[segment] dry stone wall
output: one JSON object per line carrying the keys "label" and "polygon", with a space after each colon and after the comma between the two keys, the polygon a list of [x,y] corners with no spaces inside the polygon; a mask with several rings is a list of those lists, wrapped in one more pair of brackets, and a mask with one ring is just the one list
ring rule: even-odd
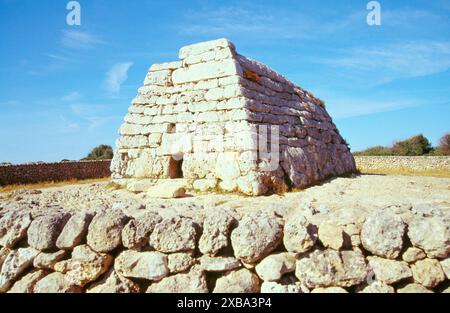
{"label": "dry stone wall", "polygon": [[238,191],[251,195],[260,195],[272,190],[285,190],[289,187],[304,187],[328,177],[355,171],[354,160],[322,102],[265,65],[239,55],[232,43],[224,39],[182,47],[179,53],[180,61],[152,65],[144,82],[132,104],[119,131],[120,135],[111,168],[113,179],[124,186],[137,179],[160,179],[183,178],[195,189],[202,191],[219,188],[225,191]]}
{"label": "dry stone wall", "polygon": [[[346,211],[346,219],[338,214],[328,214],[320,219],[306,212],[284,218],[267,211],[256,211],[237,216],[226,210],[207,212],[201,219],[175,215],[162,218],[158,213],[142,210],[128,215],[117,209],[111,209],[70,214],[61,210],[49,215],[34,216],[22,210],[0,211],[0,292],[21,293],[134,293],[141,292],[156,293],[165,292],[204,293],[208,292],[225,293],[273,293],[365,292],[376,293],[449,291],[450,216],[443,211],[435,212],[433,208],[417,208],[411,214],[401,215],[390,209],[374,212],[364,216],[358,211]],[[423,214],[425,209],[434,214]]]}
{"label": "dry stone wall", "polygon": [[395,170],[424,171],[442,171],[450,174],[450,156],[356,156],[355,159],[358,169],[364,172],[388,170]]}
{"label": "dry stone wall", "polygon": [[0,165],[0,186],[16,184],[26,184],[55,181],[62,181],[74,179],[88,179],[109,177],[111,175],[110,168],[111,160],[100,160],[98,161],[77,161],[54,163],[36,163],[16,165]]}

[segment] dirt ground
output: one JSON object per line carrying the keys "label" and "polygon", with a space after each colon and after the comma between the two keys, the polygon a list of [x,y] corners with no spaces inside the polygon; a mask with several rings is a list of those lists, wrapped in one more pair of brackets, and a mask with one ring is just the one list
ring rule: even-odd
{"label": "dirt ground", "polygon": [[450,178],[445,178],[401,176],[362,175],[352,178],[337,178],[302,191],[262,197],[249,197],[233,194],[212,194],[200,195],[190,194],[187,198],[166,200],[146,198],[145,193],[134,194],[125,190],[116,190],[109,188],[107,182],[89,184],[71,185],[35,190],[22,190],[6,193],[0,193],[0,211],[12,209],[29,209],[35,215],[45,214],[62,208],[69,211],[120,209],[132,215],[144,209],[159,212],[163,217],[181,213],[186,216],[197,216],[206,210],[222,208],[240,214],[255,210],[271,210],[282,216],[290,214],[299,210],[307,211],[313,215],[318,213],[329,214],[336,212],[340,214],[349,215],[367,212],[377,209],[391,208],[398,210],[426,209],[437,208],[446,212],[450,212]]}

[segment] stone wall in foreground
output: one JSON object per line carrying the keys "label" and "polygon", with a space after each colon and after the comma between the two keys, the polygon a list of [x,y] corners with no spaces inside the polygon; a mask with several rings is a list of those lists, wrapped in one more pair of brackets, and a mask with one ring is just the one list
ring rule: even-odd
{"label": "stone wall in foreground", "polygon": [[397,170],[420,171],[444,171],[450,173],[450,156],[354,156],[356,163],[359,170],[364,172],[382,170]]}
{"label": "stone wall in foreground", "polygon": [[319,223],[313,221],[313,216],[298,214],[284,219],[272,213],[254,212],[236,218],[225,210],[207,213],[200,219],[178,216],[163,218],[156,213],[143,210],[128,217],[119,209],[70,215],[62,211],[51,215],[33,216],[22,210],[0,211],[0,292],[27,293],[48,293],[77,292],[102,293],[166,292],[187,293],[202,292],[237,293],[274,292],[290,293],[329,292],[449,292],[450,258],[450,216],[422,215],[424,208],[415,208],[413,213],[402,215],[392,210],[378,211],[361,218],[357,210],[346,214],[347,218],[325,218]]}
{"label": "stone wall in foreground", "polygon": [[110,168],[111,160],[101,160],[97,161],[77,161],[54,163],[35,163],[16,165],[0,165],[0,186],[16,184],[27,184],[54,181],[62,181],[74,179],[88,179],[109,177],[111,175]]}

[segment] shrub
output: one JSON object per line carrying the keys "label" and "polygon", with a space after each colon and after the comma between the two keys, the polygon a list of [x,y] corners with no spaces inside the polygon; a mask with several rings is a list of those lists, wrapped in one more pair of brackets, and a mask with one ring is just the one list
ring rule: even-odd
{"label": "shrub", "polygon": [[91,150],[87,157],[82,160],[108,160],[113,158],[113,150],[111,146],[107,145],[100,145]]}
{"label": "shrub", "polygon": [[432,150],[431,144],[427,138],[421,134],[416,136],[415,136],[405,140],[394,143],[392,150],[392,154],[399,156],[419,156],[427,154]]}
{"label": "shrub", "polygon": [[365,156],[388,156],[393,155],[391,149],[392,148],[380,146],[375,146],[359,152],[354,153],[354,155]]}

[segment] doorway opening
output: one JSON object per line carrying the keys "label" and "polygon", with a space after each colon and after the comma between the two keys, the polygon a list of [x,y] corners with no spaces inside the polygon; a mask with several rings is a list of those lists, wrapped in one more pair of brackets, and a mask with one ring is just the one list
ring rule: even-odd
{"label": "doorway opening", "polygon": [[182,169],[183,159],[177,160],[172,157],[171,156],[169,163],[169,177],[172,179],[183,178],[183,173]]}

